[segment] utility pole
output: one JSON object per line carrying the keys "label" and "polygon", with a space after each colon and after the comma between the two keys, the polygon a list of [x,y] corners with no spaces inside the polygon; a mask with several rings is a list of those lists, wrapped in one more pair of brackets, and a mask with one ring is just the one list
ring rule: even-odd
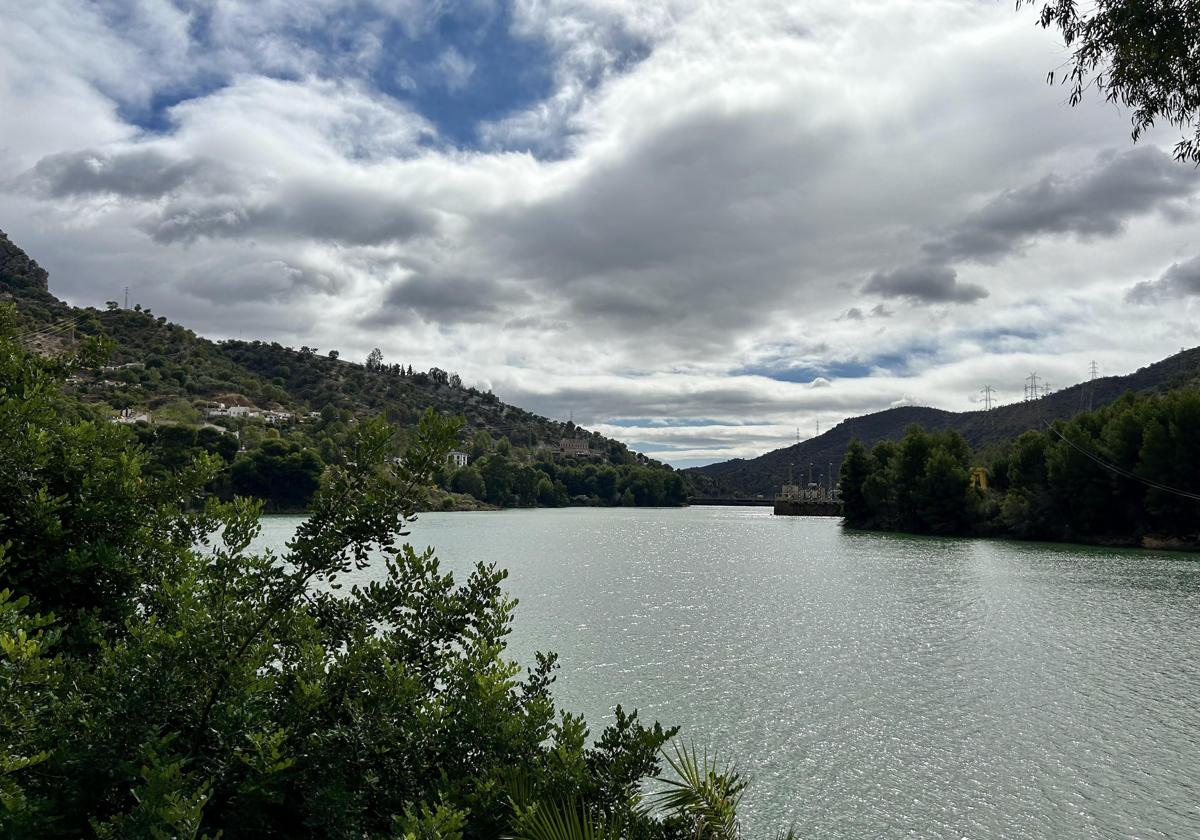
{"label": "utility pole", "polygon": [[816,436],[820,436],[820,422],[819,417],[815,420],[816,426]]}
{"label": "utility pole", "polygon": [[125,285],[124,290],[124,308],[127,309],[129,308],[129,287]]}

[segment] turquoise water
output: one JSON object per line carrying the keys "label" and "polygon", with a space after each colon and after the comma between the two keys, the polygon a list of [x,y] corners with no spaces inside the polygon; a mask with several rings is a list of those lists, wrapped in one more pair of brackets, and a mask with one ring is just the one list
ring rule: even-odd
{"label": "turquoise water", "polygon": [[[805,838],[1200,838],[1200,565],[1186,555],[953,539],[930,539],[847,531],[831,518],[774,518],[767,508],[586,509],[423,514],[411,531],[414,546],[434,545],[446,569],[465,570],[478,559],[509,568],[508,590],[521,600],[510,650],[517,661],[531,662],[534,649],[559,653],[558,703],[585,714],[597,732],[617,702],[684,729],[684,737],[718,748],[752,779],[743,813],[752,837],[792,823]],[[265,521],[262,543],[282,545],[299,520],[278,516]]]}

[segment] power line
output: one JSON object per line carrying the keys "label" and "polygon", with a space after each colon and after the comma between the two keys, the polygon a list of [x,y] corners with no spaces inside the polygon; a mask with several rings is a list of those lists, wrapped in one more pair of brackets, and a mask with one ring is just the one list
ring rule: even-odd
{"label": "power line", "polygon": [[1200,501],[1200,494],[1178,489],[1143,477],[1107,461],[1098,455],[1086,449],[1072,441],[1056,428],[1048,422],[1043,421],[1047,429],[1052,432],[1078,452],[1103,467],[1121,476],[1159,490],[1193,500]]}

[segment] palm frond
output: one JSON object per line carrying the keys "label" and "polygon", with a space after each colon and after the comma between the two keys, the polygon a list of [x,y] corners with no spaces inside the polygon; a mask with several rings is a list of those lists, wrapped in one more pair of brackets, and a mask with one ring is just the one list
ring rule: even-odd
{"label": "palm frond", "polygon": [[518,829],[509,840],[619,840],[618,833],[592,819],[591,815],[578,803],[549,803],[541,802],[532,806],[520,816]]}
{"label": "palm frond", "polygon": [[696,840],[739,840],[741,834],[736,812],[747,784],[735,769],[728,765],[721,767],[715,755],[710,757],[706,749],[701,756],[693,745],[687,747],[674,743],[672,753],[663,750],[663,755],[676,778],[666,776],[659,778],[667,787],[654,795],[659,806],[686,818],[692,823]]}

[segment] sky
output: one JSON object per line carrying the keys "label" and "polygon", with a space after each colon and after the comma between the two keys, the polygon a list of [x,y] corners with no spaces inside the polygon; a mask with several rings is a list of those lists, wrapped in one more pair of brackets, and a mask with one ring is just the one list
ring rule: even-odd
{"label": "sky", "polygon": [[264,339],[359,359],[378,346],[387,362],[446,368],[511,403],[608,434],[678,467],[761,454],[858,415],[906,403],[973,411],[990,384],[1001,402],[1019,401],[1031,370],[1058,389],[1085,379],[1093,359],[1103,374],[1126,373],[1200,341],[1200,171],[1170,159],[1177,136],[1168,126],[1132,144],[1127,113],[1094,97],[1073,108],[1045,75],[1069,59],[1058,37],[1008,0],[852,0],[660,2],[649,0],[442,0],[0,1],[0,228],[51,272],[51,291],[74,304],[100,306],[124,296],[212,338]]}

